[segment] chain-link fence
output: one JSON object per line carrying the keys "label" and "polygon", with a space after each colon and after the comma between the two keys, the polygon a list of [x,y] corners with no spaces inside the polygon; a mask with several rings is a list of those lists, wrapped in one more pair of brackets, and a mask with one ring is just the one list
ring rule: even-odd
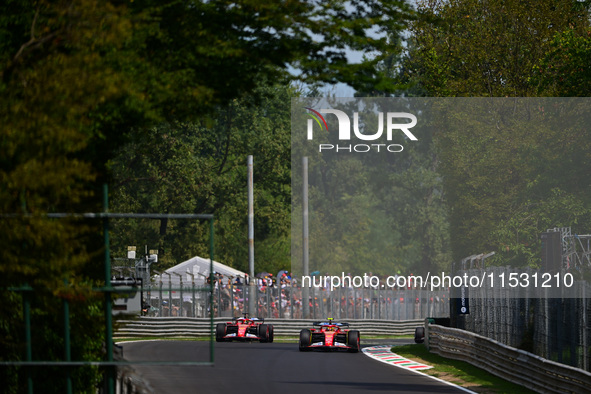
{"label": "chain-link fence", "polygon": [[[302,294],[302,288],[292,283],[275,283],[271,285],[258,281],[256,286],[250,286],[219,277],[214,289],[213,303],[214,317],[236,317],[248,312],[253,316],[268,318],[320,319],[330,317],[337,319],[373,319],[400,320],[421,319],[427,317],[447,317],[449,313],[449,294],[447,290],[432,291],[413,288],[351,287],[338,287],[331,290],[324,288],[310,287],[308,296],[309,316],[303,316],[304,312]],[[143,315],[167,317],[171,316],[208,317],[211,306],[209,294],[194,284],[181,285],[163,282],[159,284],[154,284],[144,289],[145,306],[143,310]],[[249,297],[255,297],[256,312],[248,311]]]}
{"label": "chain-link fence", "polygon": [[[574,281],[569,291],[569,297],[556,297],[556,293],[546,296],[542,292],[520,287],[512,289],[497,287],[484,287],[470,290],[470,314],[456,316],[456,326],[511,346],[525,350],[545,358],[590,371],[589,347],[591,343],[591,327],[589,323],[591,308],[589,297],[591,293],[591,286],[583,281]],[[492,272],[498,277],[504,274],[506,278],[512,273],[519,272],[513,267],[494,267]],[[460,272],[481,277],[486,271],[479,269],[473,269]],[[532,276],[538,271],[529,269],[520,270]],[[492,269],[486,269],[487,274]]]}

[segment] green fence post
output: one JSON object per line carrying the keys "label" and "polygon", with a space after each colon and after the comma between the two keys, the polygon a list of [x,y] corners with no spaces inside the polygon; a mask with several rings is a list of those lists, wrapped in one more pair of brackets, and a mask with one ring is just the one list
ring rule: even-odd
{"label": "green fence post", "polygon": [[[26,362],[32,362],[32,350],[31,327],[31,322],[30,313],[31,309],[30,300],[29,290],[27,288],[23,294],[23,308],[25,327],[26,356]],[[31,370],[31,366],[26,366],[27,384],[27,390],[29,394],[33,394],[33,383]]]}
{"label": "green fence post", "polygon": [[[105,251],[104,255],[105,265],[105,318],[105,341],[107,361],[112,363],[113,359],[113,347],[112,324],[112,308],[111,279],[110,249],[109,232],[109,221],[107,217],[103,218],[104,244]],[[114,394],[114,366],[107,366],[106,370],[107,386],[107,392],[110,394]],[[103,205],[104,213],[108,213],[108,187],[105,183],[103,186]]]}
{"label": "green fence post", "polygon": [[213,216],[210,220],[210,273],[209,271],[210,279],[210,361],[213,367],[214,359],[214,292],[213,260],[214,258],[214,221]]}
{"label": "green fence post", "polygon": [[[64,312],[64,335],[65,357],[65,361],[70,363],[71,359],[71,354],[70,331],[70,323],[69,308],[69,304],[68,300],[64,298],[63,304]],[[66,367],[66,390],[67,394],[72,394],[73,390],[72,386],[71,373],[70,367]],[[67,281],[65,278],[63,283],[67,285]]]}

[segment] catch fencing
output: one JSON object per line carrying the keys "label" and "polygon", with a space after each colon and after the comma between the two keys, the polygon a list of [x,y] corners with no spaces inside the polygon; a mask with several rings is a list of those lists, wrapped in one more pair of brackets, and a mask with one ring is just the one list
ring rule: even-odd
{"label": "catch fencing", "polygon": [[[296,319],[308,318],[317,320],[329,317],[341,320],[348,319],[405,320],[422,319],[429,317],[447,317],[449,313],[449,290],[430,291],[413,288],[398,289],[365,287],[361,288],[349,287],[341,287],[330,290],[323,288],[310,287],[308,303],[309,307],[309,316],[303,316],[304,312],[301,287],[288,284],[269,286],[251,286],[219,280],[214,286],[213,303],[214,317],[231,317],[242,316],[247,310],[251,293],[255,300],[256,310],[249,315],[265,318]],[[173,287],[171,282],[169,285],[152,285],[144,289],[144,298],[148,304],[144,309],[144,315],[154,317],[187,317],[204,318],[210,316],[211,298],[206,288],[189,285]]]}
{"label": "catch fencing", "polygon": [[[454,326],[492,339],[504,344],[531,352],[543,358],[566,364],[589,371],[590,361],[591,327],[589,323],[591,304],[589,298],[591,291],[589,284],[583,281],[574,281],[568,297],[558,297],[554,296],[541,297],[538,291],[534,297],[527,294],[531,289],[515,289],[521,292],[517,295],[506,288],[471,288],[469,298],[470,314],[451,316],[456,319]],[[491,272],[498,277],[504,274],[508,277],[510,273],[527,273],[531,276],[537,271],[530,269],[518,269],[507,267],[489,267],[485,272]],[[469,275],[483,276],[484,271],[480,269],[460,271]]]}
{"label": "catch fencing", "polygon": [[425,343],[429,350],[444,357],[465,361],[504,379],[523,386],[540,393],[577,393],[588,392],[591,385],[591,373],[583,370],[548,360],[526,351],[513,348],[489,338],[462,330],[425,323]]}

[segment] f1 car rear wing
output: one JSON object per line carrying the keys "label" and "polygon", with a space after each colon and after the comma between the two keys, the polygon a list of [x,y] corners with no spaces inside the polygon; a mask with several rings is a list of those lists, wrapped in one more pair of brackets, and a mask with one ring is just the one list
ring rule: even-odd
{"label": "f1 car rear wing", "polygon": [[251,318],[245,316],[243,317],[236,317],[232,318],[233,323],[234,322],[241,321],[250,321],[259,323],[263,323],[264,322],[264,318],[255,317]]}
{"label": "f1 car rear wing", "polygon": [[349,327],[349,323],[343,322],[334,322],[330,321],[328,322],[316,321],[318,322],[313,322],[313,326],[321,326],[319,327],[326,326],[332,326],[345,327]]}

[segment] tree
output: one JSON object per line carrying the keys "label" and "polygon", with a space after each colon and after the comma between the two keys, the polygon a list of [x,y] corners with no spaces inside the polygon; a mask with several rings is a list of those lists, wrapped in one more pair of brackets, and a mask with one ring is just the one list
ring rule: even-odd
{"label": "tree", "polygon": [[545,56],[556,34],[569,29],[581,33],[588,26],[587,9],[576,6],[576,2],[569,0],[556,1],[550,0],[538,1],[535,8],[526,2],[493,0],[483,2],[478,0],[420,1],[418,10],[422,15],[411,26],[413,44],[407,60],[415,82],[420,84],[431,96],[458,96],[525,97],[538,95],[538,86],[532,78],[534,70]]}
{"label": "tree", "polygon": [[[380,275],[392,275],[399,271],[407,273],[426,273],[451,263],[447,227],[447,213],[444,205],[441,176],[435,171],[437,164],[433,140],[434,126],[425,121],[431,112],[428,104],[415,99],[387,98],[379,97],[365,100],[335,99],[318,100],[301,98],[294,102],[292,146],[292,173],[294,180],[294,210],[292,221],[295,225],[293,237],[293,265],[299,268],[301,229],[301,156],[308,156],[310,271],[339,275],[343,272],[357,274],[368,272]],[[394,135],[392,141],[382,139],[366,143],[375,143],[373,150],[365,151],[361,143],[359,152],[350,151],[354,141],[339,140],[338,133],[315,129],[313,144],[303,132],[308,118],[304,107],[338,109],[348,114],[358,111],[361,128],[372,134],[378,127],[378,114],[403,110],[421,114],[421,122],[416,128],[420,141],[409,141],[402,135]],[[403,150],[395,153],[386,151],[384,143],[402,143]],[[317,144],[340,146],[340,150],[333,149],[320,152]],[[329,131],[337,128],[334,117],[327,117]],[[375,147],[382,143],[381,151],[377,152]]]}
{"label": "tree", "polygon": [[[72,356],[79,360],[100,359],[102,334],[100,319],[100,300],[88,290],[95,284],[101,264],[93,264],[92,253],[101,247],[94,236],[100,230],[90,224],[77,221],[46,219],[44,212],[83,212],[97,205],[87,204],[96,175],[91,163],[81,156],[98,124],[89,117],[92,110],[121,94],[125,84],[122,78],[107,67],[100,51],[117,48],[117,39],[128,35],[129,27],[120,11],[105,5],[94,7],[94,2],[81,2],[71,8],[63,4],[19,2],[3,2],[0,35],[0,184],[0,211],[5,214],[31,215],[18,218],[2,217],[0,227],[4,235],[1,240],[0,287],[29,285],[35,292],[31,300],[31,320],[33,327],[44,327],[32,333],[33,357],[38,360],[51,360],[63,354],[62,302],[69,301],[72,313],[72,326],[85,333],[72,341]],[[2,340],[0,353],[4,361],[24,359],[24,325],[21,306],[23,293],[17,293],[1,311]],[[98,377],[96,368],[80,368],[72,372],[74,390],[81,392],[91,391]],[[64,392],[65,376],[52,369],[34,369],[33,374],[35,381],[48,381],[57,376],[56,384],[46,386],[48,392]],[[2,382],[7,382],[6,392],[17,392],[17,387],[26,388],[25,376],[16,369],[2,369]]]}
{"label": "tree", "polygon": [[555,35],[545,55],[540,61],[539,66],[534,68],[533,80],[539,82],[539,90],[542,95],[566,97],[583,97],[588,96],[591,89],[591,69],[589,65],[591,61],[591,28],[587,27],[586,31],[581,32],[574,29],[569,29]]}
{"label": "tree", "polygon": [[[96,224],[46,219],[47,212],[96,212],[101,210],[100,185],[109,180],[108,163],[117,147],[130,140],[134,132],[161,124],[200,119],[218,107],[251,92],[266,78],[284,82],[290,79],[355,83],[356,72],[371,70],[376,59],[357,65],[347,65],[345,47],[368,52],[388,48],[387,39],[371,38],[370,28],[400,31],[409,12],[404,2],[371,0],[347,2],[342,1],[310,3],[303,1],[156,1],[136,2],[85,0],[74,2],[10,0],[0,4],[0,208],[2,214],[0,252],[1,288],[30,284],[38,297],[33,309],[35,322],[43,322],[47,315],[59,316],[62,303],[52,301],[54,296],[80,298],[80,324],[89,328],[77,348],[86,359],[99,359],[101,338],[91,327],[101,327],[93,312],[99,300],[76,296],[101,283],[100,228]],[[3,338],[12,338],[18,345],[2,342],[1,356],[12,361],[21,357],[23,340],[18,299],[1,311]],[[36,342],[37,359],[55,359],[61,344],[53,334],[61,332],[59,321],[51,320],[43,327],[48,336]],[[77,393],[92,390],[94,376],[80,379],[75,387]],[[7,390],[17,391],[18,379],[12,370],[3,380],[14,383]],[[366,71],[364,80],[385,81]],[[289,74],[290,66],[300,70],[296,77]],[[50,385],[47,390],[63,391],[63,387]],[[13,214],[24,215],[18,219],[6,217]]]}
{"label": "tree", "polygon": [[[536,265],[539,260],[539,233],[551,227],[573,225],[583,231],[588,222],[588,212],[585,208],[586,192],[581,192],[582,185],[574,179],[587,171],[589,160],[585,150],[586,132],[580,126],[586,104],[582,102],[565,102],[508,100],[441,100],[440,124],[435,139],[439,165],[436,170],[443,176],[446,201],[448,205],[453,256],[457,260],[472,254],[494,250],[498,252],[495,258],[503,264]],[[419,8],[422,17],[413,22],[411,42],[407,56],[403,60],[404,77],[427,95],[442,97],[523,97],[554,95],[585,94],[585,78],[584,55],[589,22],[587,6],[569,0],[537,2],[535,9],[520,1],[498,1],[453,0],[421,2]],[[559,114],[573,124],[553,123]]]}
{"label": "tree", "polygon": [[549,228],[573,226],[573,231],[585,231],[591,225],[588,208],[589,184],[580,181],[582,174],[588,173],[591,163],[588,151],[588,132],[584,126],[589,102],[585,99],[473,99],[443,99],[438,139],[441,163],[439,170],[444,177],[444,185],[451,212],[452,245],[455,260],[481,252],[497,251],[497,258],[505,264],[536,266],[539,262],[539,234]]}
{"label": "tree", "polygon": [[[122,146],[111,164],[115,184],[113,190],[113,209],[124,212],[211,213],[216,216],[216,260],[247,271],[247,176],[246,157],[254,152],[255,222],[257,269],[275,272],[289,265],[288,234],[289,230],[290,182],[289,156],[290,152],[289,124],[290,120],[289,108],[284,104],[295,94],[292,88],[279,86],[260,87],[255,93],[262,98],[256,100],[245,98],[219,109],[212,123],[167,123],[148,130],[138,130],[132,134],[132,142]],[[136,223],[128,221],[117,223],[115,229],[118,250],[123,254],[128,242],[146,243],[152,248],[161,248],[159,259],[166,268],[199,254],[208,255],[208,231],[202,224],[165,221],[158,223]]]}

